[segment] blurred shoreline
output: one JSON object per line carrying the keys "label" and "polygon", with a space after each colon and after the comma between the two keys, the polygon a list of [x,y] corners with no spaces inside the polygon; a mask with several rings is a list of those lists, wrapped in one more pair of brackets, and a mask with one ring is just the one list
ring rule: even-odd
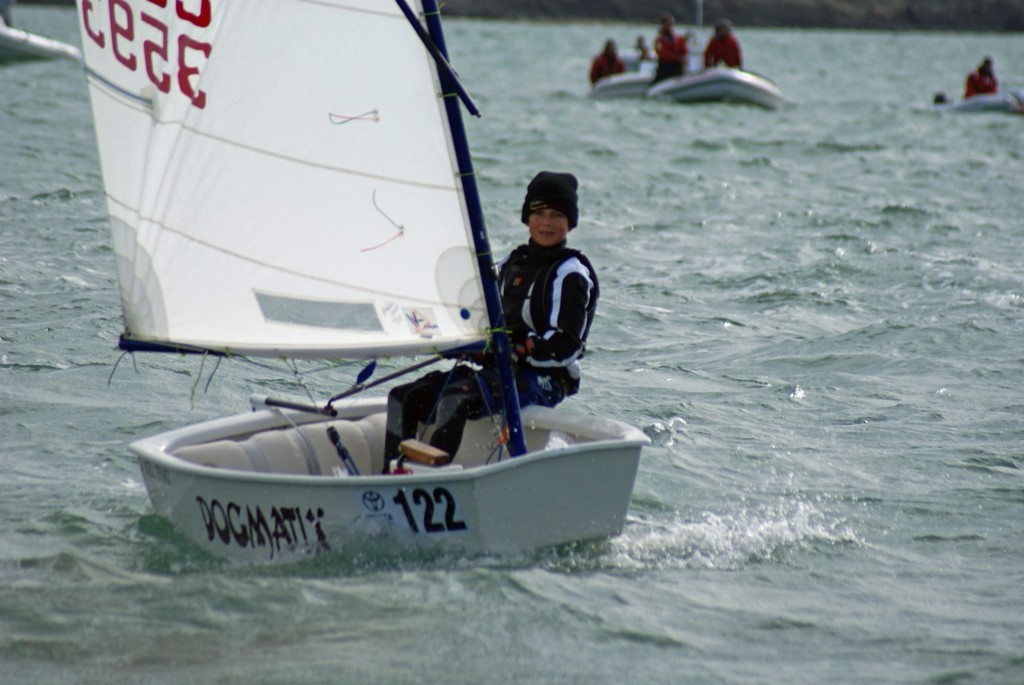
{"label": "blurred shoreline", "polygon": [[[665,11],[672,13],[679,24],[711,26],[718,18],[728,18],[735,26],[842,29],[1009,32],[1024,31],[1024,0],[977,0],[969,3],[962,0],[742,0],[705,0],[700,9],[696,0],[440,0],[441,9],[447,16],[503,19],[646,22],[656,27],[658,17]],[[74,0],[21,0],[16,4],[74,6]]]}
{"label": "blurred shoreline", "polygon": [[943,31],[986,31],[1003,32],[1024,31],[1024,0],[978,0],[968,3],[961,0],[743,0],[704,0],[700,18],[697,0],[538,0],[445,0],[442,4],[443,13],[452,16],[517,19],[604,20],[648,22],[653,28],[662,12],[672,12],[678,24],[711,26],[718,18],[728,18],[735,26],[760,27]]}

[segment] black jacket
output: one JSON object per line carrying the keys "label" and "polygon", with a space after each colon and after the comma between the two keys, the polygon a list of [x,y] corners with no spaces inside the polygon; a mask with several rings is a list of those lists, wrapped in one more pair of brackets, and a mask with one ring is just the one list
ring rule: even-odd
{"label": "black jacket", "polygon": [[518,363],[548,372],[566,382],[567,394],[574,394],[579,388],[580,368],[579,361],[584,355],[599,296],[599,286],[596,272],[587,258],[580,251],[569,248],[564,244],[545,248],[530,242],[515,249],[500,266],[498,281],[506,323],[511,332],[511,342],[518,352]]}

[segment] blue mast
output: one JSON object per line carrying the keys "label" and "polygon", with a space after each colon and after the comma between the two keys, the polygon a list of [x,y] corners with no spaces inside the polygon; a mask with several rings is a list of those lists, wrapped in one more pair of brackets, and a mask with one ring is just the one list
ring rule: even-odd
{"label": "blue mast", "polygon": [[511,357],[510,341],[505,331],[505,323],[491,250],[487,234],[465,129],[456,95],[465,102],[471,113],[478,115],[477,111],[448,61],[448,56],[436,0],[422,0],[429,35],[424,35],[423,27],[404,0],[395,0],[421,38],[437,64],[446,109],[477,256],[484,294],[502,389],[505,413],[509,434],[510,454],[515,457],[527,452],[521,421],[519,399]]}

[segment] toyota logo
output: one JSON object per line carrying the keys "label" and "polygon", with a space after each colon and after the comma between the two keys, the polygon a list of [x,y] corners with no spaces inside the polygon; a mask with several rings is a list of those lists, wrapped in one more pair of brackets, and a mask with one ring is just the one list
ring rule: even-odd
{"label": "toyota logo", "polygon": [[375,491],[365,491],[362,496],[362,501],[365,508],[372,512],[381,512],[385,507],[385,501],[382,495]]}

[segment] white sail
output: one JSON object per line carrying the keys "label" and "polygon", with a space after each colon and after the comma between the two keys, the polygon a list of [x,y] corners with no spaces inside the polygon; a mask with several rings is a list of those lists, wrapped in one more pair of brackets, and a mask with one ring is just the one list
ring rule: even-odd
{"label": "white sail", "polygon": [[[434,62],[395,2],[379,0],[78,0],[84,55],[108,201],[127,337],[133,340],[253,355],[312,357],[363,357],[449,348],[482,340],[487,326],[479,270]],[[423,8],[417,0],[408,3],[419,16]]]}

